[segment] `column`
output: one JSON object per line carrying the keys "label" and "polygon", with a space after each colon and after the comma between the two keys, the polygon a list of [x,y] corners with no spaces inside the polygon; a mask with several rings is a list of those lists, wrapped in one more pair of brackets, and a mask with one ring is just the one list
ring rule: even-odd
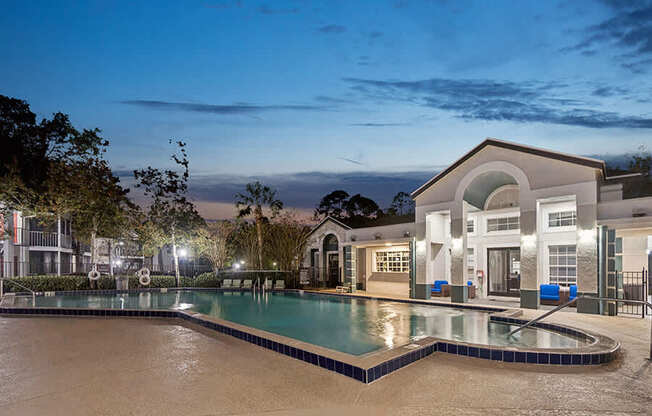
{"label": "column", "polygon": [[413,289],[410,296],[417,299],[430,299],[431,292],[430,290],[430,286],[427,282],[427,267],[426,246],[427,242],[426,233],[426,220],[424,216],[423,222],[416,222],[416,236],[414,244],[414,257],[415,271],[410,273],[410,278],[415,282],[410,284]]}
{"label": "column", "polygon": [[468,257],[467,254],[467,214],[464,201],[460,201],[451,211],[451,302],[462,303],[468,301],[468,288],[466,284],[467,264]]}
{"label": "column", "polygon": [[520,285],[520,308],[538,309],[540,304],[538,266],[538,248],[537,217],[537,208],[538,204],[536,200],[528,201],[521,197],[520,210],[520,232],[521,236],[520,255],[520,272],[521,276]]}
{"label": "column", "polygon": [[61,219],[62,218],[58,217],[57,222],[57,272],[57,276],[61,276],[61,258],[62,238]]}
{"label": "column", "polygon": [[[577,279],[578,297],[583,296],[598,296],[599,281],[598,274],[598,253],[597,230],[597,205],[594,203],[583,203],[579,199],[577,203],[576,246],[577,272]],[[577,304],[577,312],[583,313],[600,314],[600,305],[599,301],[584,299],[578,299]]]}

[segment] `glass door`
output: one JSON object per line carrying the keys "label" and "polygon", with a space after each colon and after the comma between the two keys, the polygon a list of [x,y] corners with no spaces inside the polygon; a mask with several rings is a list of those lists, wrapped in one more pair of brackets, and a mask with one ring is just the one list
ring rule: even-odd
{"label": "glass door", "polygon": [[329,252],[327,255],[327,273],[328,277],[329,287],[334,287],[338,285],[340,281],[339,276],[339,255],[337,251],[333,253]]}
{"label": "glass door", "polygon": [[520,248],[487,248],[488,270],[488,291],[490,295],[515,296],[519,296],[520,292]]}

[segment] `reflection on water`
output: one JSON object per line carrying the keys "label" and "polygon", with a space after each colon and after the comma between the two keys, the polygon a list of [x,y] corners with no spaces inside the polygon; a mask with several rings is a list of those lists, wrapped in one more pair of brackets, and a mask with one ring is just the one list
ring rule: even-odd
{"label": "reflection on water", "polygon": [[208,291],[181,291],[168,293],[148,292],[113,295],[68,295],[37,298],[37,306],[48,307],[76,307],[126,309],[167,309],[190,310],[354,355],[358,355],[384,348],[390,348],[408,343],[418,337],[431,336],[443,339],[490,345],[553,348],[570,348],[578,346],[584,342],[571,337],[535,328],[526,328],[510,338],[505,337],[513,326],[490,322],[488,313],[477,311],[385,301],[294,293],[212,292]]}

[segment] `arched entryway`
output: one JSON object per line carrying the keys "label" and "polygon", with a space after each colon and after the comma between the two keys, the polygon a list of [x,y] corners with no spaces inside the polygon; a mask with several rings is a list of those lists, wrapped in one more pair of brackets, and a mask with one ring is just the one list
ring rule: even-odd
{"label": "arched entryway", "polygon": [[327,234],[323,241],[324,265],[325,275],[328,288],[329,287],[334,287],[338,285],[340,281],[339,247],[338,237],[334,234]]}
{"label": "arched entryway", "polygon": [[[467,233],[475,234],[476,228],[483,228],[483,234],[488,236],[492,234],[497,236],[488,241],[484,239],[480,242],[490,244],[467,244],[467,256],[474,261],[467,261],[467,280],[474,282],[477,286],[482,286],[480,292],[490,295],[509,296],[520,297],[521,276],[520,263],[520,220],[518,211],[512,210],[520,206],[520,196],[518,183],[514,177],[502,171],[492,170],[477,175],[469,184],[465,190],[463,198],[466,205],[467,223]],[[476,273],[480,270],[484,278],[483,282],[478,281]]]}

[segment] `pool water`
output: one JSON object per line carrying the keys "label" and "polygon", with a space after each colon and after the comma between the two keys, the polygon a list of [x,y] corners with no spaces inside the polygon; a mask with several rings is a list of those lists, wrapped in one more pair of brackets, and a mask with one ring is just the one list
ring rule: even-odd
{"label": "pool water", "polygon": [[[109,309],[172,309],[189,310],[353,355],[359,355],[406,344],[420,337],[429,336],[444,339],[485,345],[546,348],[574,348],[583,345],[585,341],[570,336],[535,328],[526,328],[508,339],[506,335],[514,326],[490,321],[488,312],[387,301],[293,292],[270,292],[266,293],[202,291],[185,290],[165,293],[151,292],[105,295],[60,295],[48,297],[36,297],[36,307],[100,308]],[[15,299],[24,304],[19,306],[31,306],[31,298]]]}

